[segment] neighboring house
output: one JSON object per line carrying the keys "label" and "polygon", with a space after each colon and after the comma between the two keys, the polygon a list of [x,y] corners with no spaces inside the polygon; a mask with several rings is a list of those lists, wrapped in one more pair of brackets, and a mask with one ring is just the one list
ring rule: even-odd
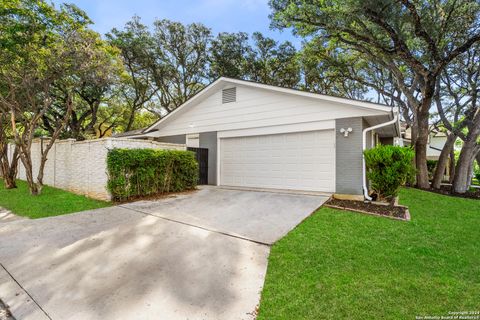
{"label": "neighboring house", "polygon": [[[429,136],[428,140],[427,151],[427,160],[438,161],[441,152],[447,140],[447,135],[443,132],[431,127]],[[402,138],[404,146],[411,146],[411,129],[406,127],[406,125],[402,123],[401,125],[402,133]],[[444,178],[445,182],[449,180],[450,165],[452,164],[448,161],[445,169]]]}
{"label": "neighboring house", "polygon": [[[447,138],[446,134],[433,128],[430,128],[430,132],[428,140],[427,151],[427,160],[433,160],[437,161],[444,146],[446,142]],[[406,127],[406,126],[403,122],[401,126],[403,143],[406,147],[411,145],[411,129]]]}
{"label": "neighboring house", "polygon": [[447,140],[447,136],[444,132],[436,131],[432,131],[429,136],[429,142],[427,152],[427,159],[430,160],[434,160],[438,161],[441,152]]}
{"label": "neighboring house", "polygon": [[342,195],[354,195],[359,199],[363,193],[362,161],[363,139],[362,130],[387,122],[391,124],[365,133],[365,144],[367,148],[379,143],[392,144],[400,132],[397,114],[389,106],[289,89],[229,78],[220,78],[168,115],[144,130],[126,136],[135,139],[149,139],[161,142],[182,143],[188,146],[208,149],[208,184],[238,187],[296,190],[335,193]]}

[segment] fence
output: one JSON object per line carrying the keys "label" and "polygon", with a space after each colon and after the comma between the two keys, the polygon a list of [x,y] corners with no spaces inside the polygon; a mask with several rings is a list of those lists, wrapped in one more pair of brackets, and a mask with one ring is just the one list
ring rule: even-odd
{"label": "fence", "polygon": [[[162,149],[185,150],[185,145],[155,142],[155,141],[115,138],[107,138],[102,139],[83,141],[77,141],[70,139],[57,141],[48,153],[48,159],[45,166],[44,184],[102,200],[110,200],[110,195],[106,189],[107,179],[106,160],[108,150],[114,148],[145,148]],[[36,176],[40,163],[41,141],[37,139],[32,145],[32,157],[34,178]],[[19,161],[19,178],[26,181],[25,170],[23,165]],[[13,146],[10,146],[12,151]]]}

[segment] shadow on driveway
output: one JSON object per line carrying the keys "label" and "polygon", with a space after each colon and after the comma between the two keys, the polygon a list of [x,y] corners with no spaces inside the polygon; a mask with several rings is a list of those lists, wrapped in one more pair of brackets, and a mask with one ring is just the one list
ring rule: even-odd
{"label": "shadow on driveway", "polygon": [[265,275],[269,247],[147,215],[120,207],[112,207],[46,219],[16,221],[0,225],[0,261],[10,273],[52,319],[249,319],[258,302]]}
{"label": "shadow on driveway", "polygon": [[268,192],[225,189],[220,187],[202,186],[199,191],[186,195],[180,195],[152,201],[140,201],[122,205],[123,207],[171,220],[197,226],[265,244],[272,244],[283,237],[328,200],[328,196],[273,192]]}

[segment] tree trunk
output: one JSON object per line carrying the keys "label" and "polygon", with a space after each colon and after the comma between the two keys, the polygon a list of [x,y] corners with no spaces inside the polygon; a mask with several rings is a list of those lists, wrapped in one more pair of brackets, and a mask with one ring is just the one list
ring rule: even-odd
{"label": "tree trunk", "polygon": [[[410,145],[414,150],[416,147],[416,143],[418,135],[418,131],[417,128],[418,126],[415,121],[411,127],[411,138]],[[416,156],[414,156],[413,161],[413,165],[416,171]],[[416,176],[415,178],[414,185],[416,185]]]}
{"label": "tree trunk", "polygon": [[14,174],[10,171],[11,165],[10,165],[3,159],[4,160],[0,160],[1,162],[0,171],[4,184],[5,189],[12,189],[17,188],[16,181],[16,169]]}
{"label": "tree trunk", "polygon": [[[480,152],[478,152],[476,156],[477,165],[478,165],[480,171]],[[479,182],[480,184],[480,181],[478,181]]]}
{"label": "tree trunk", "polygon": [[475,157],[472,157],[472,162],[471,160],[470,165],[468,169],[467,178],[467,186],[466,190],[468,191],[469,190],[472,183],[473,176],[473,172],[474,166]]}
{"label": "tree trunk", "polygon": [[453,184],[454,179],[455,175],[455,165],[456,167],[455,158],[455,150],[456,149],[452,148],[450,154],[450,160],[449,183],[452,184]]}
{"label": "tree trunk", "polygon": [[475,153],[476,141],[468,140],[464,142],[458,161],[455,171],[455,177],[453,183],[453,191],[456,193],[463,194],[467,192],[468,188],[468,182],[470,171],[471,165],[474,159]]}
{"label": "tree trunk", "polygon": [[130,131],[134,121],[136,112],[135,113],[135,109],[133,109],[130,115],[125,131]]}
{"label": "tree trunk", "polygon": [[428,114],[423,114],[418,120],[418,135],[416,140],[415,149],[415,156],[417,175],[416,173],[417,183],[417,187],[421,189],[429,189],[430,187],[428,176],[427,159],[427,148],[429,132],[429,126],[428,121],[429,119]]}
{"label": "tree trunk", "polygon": [[60,134],[67,125],[72,112],[73,112],[73,104],[72,100],[70,96],[68,96],[67,101],[67,111],[65,116],[61,124],[56,126],[55,130],[49,139],[47,144],[44,149],[44,139],[41,139],[40,162],[37,177],[36,190],[37,194],[41,194],[43,188],[43,184],[44,172],[45,166],[48,159],[48,154],[55,142],[58,138]]}
{"label": "tree trunk", "polygon": [[441,183],[442,182],[447,164],[448,163],[450,154],[453,149],[456,137],[452,132],[447,136],[447,140],[442,150],[435,170],[433,179],[432,184],[433,189],[440,189]]}
{"label": "tree trunk", "polygon": [[27,152],[21,152],[20,158],[25,169],[25,173],[28,186],[29,186],[30,194],[33,195],[39,195],[39,191],[38,186],[35,182],[33,176],[33,168],[31,159],[30,150],[27,154]]}
{"label": "tree trunk", "polygon": [[5,187],[7,189],[12,189],[17,188],[16,182],[18,165],[18,159],[19,157],[18,152],[18,148],[19,147],[15,146],[13,153],[10,158],[8,151],[9,148],[7,144],[3,147],[5,152],[2,152],[2,156],[0,158],[0,172],[3,178]]}

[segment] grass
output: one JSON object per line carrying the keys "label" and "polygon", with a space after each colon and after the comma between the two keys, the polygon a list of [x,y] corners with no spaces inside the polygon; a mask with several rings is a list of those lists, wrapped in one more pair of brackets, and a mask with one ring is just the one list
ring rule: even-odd
{"label": "grass", "polygon": [[60,215],[81,211],[111,206],[109,202],[96,200],[55,188],[46,186],[42,189],[42,194],[38,196],[31,196],[26,182],[19,180],[17,182],[18,188],[8,190],[4,188],[3,181],[0,180],[0,206],[9,210],[18,215],[34,219]]}
{"label": "grass", "polygon": [[447,315],[449,311],[480,311],[480,201],[445,196],[413,189],[402,189],[400,197],[402,204],[409,206],[412,217],[410,223],[326,208],[322,208],[273,246],[270,256],[265,286],[262,295],[258,320],[291,319],[413,319],[417,316]]}

